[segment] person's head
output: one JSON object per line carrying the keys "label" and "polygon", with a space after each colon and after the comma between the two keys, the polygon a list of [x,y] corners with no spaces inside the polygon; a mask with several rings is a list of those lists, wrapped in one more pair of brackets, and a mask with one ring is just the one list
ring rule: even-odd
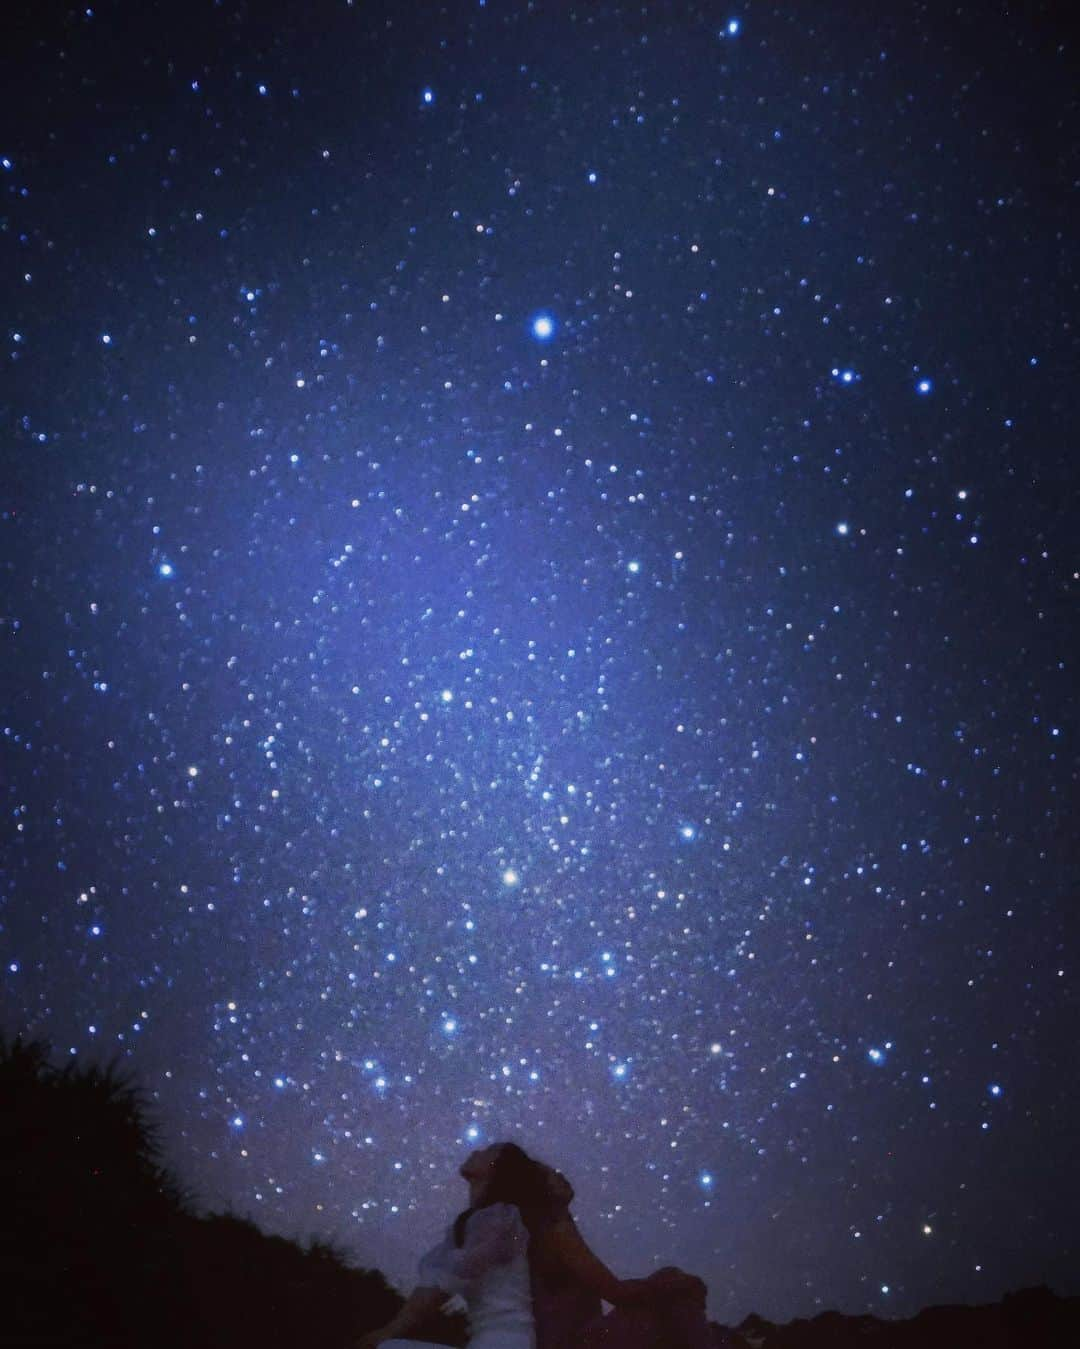
{"label": "person's head", "polygon": [[546,1215],[564,1192],[552,1179],[554,1175],[566,1186],[561,1176],[535,1160],[514,1143],[501,1142],[473,1151],[461,1166],[460,1173],[469,1184],[470,1206],[455,1219],[454,1230],[455,1245],[461,1246],[466,1222],[473,1211],[497,1203],[508,1203],[518,1207],[526,1226],[530,1229]]}
{"label": "person's head", "polygon": [[459,1173],[469,1186],[469,1194],[470,1206],[474,1208],[482,1206],[484,1193],[490,1181],[503,1145],[496,1143],[482,1149],[474,1150],[461,1165]]}

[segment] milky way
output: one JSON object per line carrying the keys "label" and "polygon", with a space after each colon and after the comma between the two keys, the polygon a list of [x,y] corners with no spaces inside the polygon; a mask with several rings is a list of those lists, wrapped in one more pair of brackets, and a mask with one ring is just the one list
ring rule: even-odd
{"label": "milky way", "polygon": [[190,3],[29,13],[8,35],[2,131],[3,393],[1,1029],[50,1039],[57,1059],[120,1060],[146,1091],[172,1166],[202,1205],[250,1214],[266,1231],[331,1237],[402,1284],[466,1196],[455,1169],[474,1142],[513,1136],[571,1176],[582,1231],[621,1275],[678,1262],[709,1280],[713,1315],[790,1317],[831,1307],[901,1316],[936,1300],[986,1301],[1033,1282],[1075,1292],[1076,758],[1076,57],[1055,7],[570,5]]}

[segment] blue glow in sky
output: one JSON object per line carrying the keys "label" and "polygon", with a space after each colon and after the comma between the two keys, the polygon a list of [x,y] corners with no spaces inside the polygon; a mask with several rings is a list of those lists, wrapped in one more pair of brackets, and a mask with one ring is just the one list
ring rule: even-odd
{"label": "blue glow in sky", "polygon": [[[283,28],[270,7],[160,2],[99,33],[101,14],[59,36],[40,5],[13,29],[5,102],[5,496],[4,900],[0,1035],[28,1031],[102,1062],[117,1053],[152,1098],[169,1158],[204,1207],[250,1214],[268,1231],[335,1238],[404,1287],[464,1199],[457,1167],[475,1140],[518,1136],[571,1178],[580,1225],[617,1274],[682,1263],[708,1281],[714,1316],[812,1316],[833,1305],[906,1316],[929,1302],[986,1303],[1027,1282],[1076,1290],[1080,1075],[1069,1071],[1076,1018],[1070,823],[1078,817],[1074,371],[1080,363],[1070,270],[1070,181],[1055,149],[1080,143],[1068,6],[1042,6],[1039,25],[983,23],[975,7],[876,4],[855,24],[845,6],[631,7],[467,3],[436,15],[389,0],[329,4]],[[153,92],[171,65],[176,98]]]}

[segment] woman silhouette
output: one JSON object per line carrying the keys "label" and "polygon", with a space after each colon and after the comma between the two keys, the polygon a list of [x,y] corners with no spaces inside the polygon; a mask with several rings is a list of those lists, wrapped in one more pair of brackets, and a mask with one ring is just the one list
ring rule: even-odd
{"label": "woman silhouette", "polygon": [[[471,1153],[459,1170],[469,1185],[469,1205],[457,1218],[442,1241],[420,1260],[418,1286],[391,1322],[361,1338],[360,1349],[415,1349],[422,1343],[404,1338],[420,1329],[454,1293],[464,1297],[470,1317],[469,1349],[649,1349],[704,1349],[712,1343],[704,1313],[705,1284],[671,1267],[644,1279],[619,1280],[590,1249],[568,1211],[574,1191],[562,1174],[532,1159],[514,1143],[500,1143]],[[601,1299],[616,1308],[610,1316],[601,1316]]]}
{"label": "woman silhouette", "polygon": [[453,1294],[460,1294],[466,1302],[470,1323],[469,1349],[536,1349],[527,1251],[531,1232],[545,1222],[550,1205],[546,1171],[513,1143],[502,1143],[471,1153],[459,1171],[469,1186],[469,1205],[454,1221],[443,1240],[420,1260],[419,1285],[392,1321],[360,1339],[361,1349],[408,1349],[421,1343],[401,1337],[418,1330]]}

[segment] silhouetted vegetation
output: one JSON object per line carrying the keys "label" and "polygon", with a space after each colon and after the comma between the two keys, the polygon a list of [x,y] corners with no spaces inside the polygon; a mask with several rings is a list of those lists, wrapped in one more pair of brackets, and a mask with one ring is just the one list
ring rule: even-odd
{"label": "silhouetted vegetation", "polygon": [[[116,1070],[70,1064],[59,1070],[50,1064],[48,1046],[18,1040],[0,1045],[0,1269],[12,1295],[4,1299],[0,1344],[7,1346],[86,1346],[233,1349],[318,1345],[320,1349],[342,1349],[393,1315],[403,1301],[379,1271],[352,1268],[328,1243],[312,1242],[306,1249],[292,1241],[266,1235],[244,1218],[222,1215],[200,1216],[161,1163],[157,1137],[140,1095]],[[463,1317],[440,1317],[428,1332],[433,1340],[463,1345],[466,1328]]]}
{"label": "silhouetted vegetation", "polygon": [[[46,1045],[0,1039],[0,1270],[11,1293],[4,1301],[0,1345],[176,1349],[346,1348],[367,1330],[386,1322],[402,1302],[379,1271],[352,1268],[332,1246],[315,1240],[307,1246],[263,1234],[251,1221],[231,1215],[200,1216],[161,1163],[157,1137],[138,1092],[113,1067],[51,1066]],[[1048,1349],[1080,1343],[1080,1298],[1062,1299],[1044,1287],[1013,1293],[996,1305],[932,1308],[905,1322],[827,1312],[780,1327],[753,1315],[734,1328],[713,1326],[716,1345],[744,1349],[951,1349],[969,1345],[989,1349]],[[452,1346],[466,1343],[465,1318],[442,1315],[423,1337]]]}
{"label": "silhouetted vegetation", "polygon": [[753,1346],[757,1349],[879,1349],[1063,1349],[1080,1343],[1080,1298],[1060,1298],[1046,1287],[1036,1287],[1006,1295],[1002,1302],[980,1306],[942,1306],[926,1309],[907,1321],[889,1321],[870,1316],[846,1316],[834,1311],[824,1312],[812,1319],[800,1319],[779,1327],[758,1316],[750,1316],[725,1338],[718,1337],[718,1344]]}

